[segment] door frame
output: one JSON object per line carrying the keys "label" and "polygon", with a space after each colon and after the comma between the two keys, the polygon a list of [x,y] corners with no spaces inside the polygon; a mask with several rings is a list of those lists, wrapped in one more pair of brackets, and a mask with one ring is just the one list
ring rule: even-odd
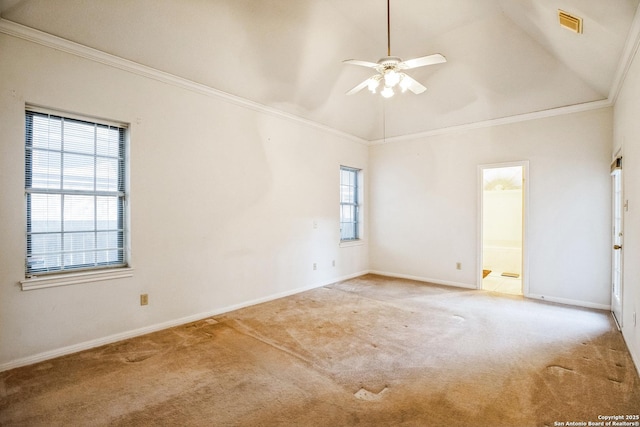
{"label": "door frame", "polygon": [[[624,216],[625,208],[624,185],[623,158],[621,149],[614,157],[611,167],[611,254],[611,311],[619,330],[623,325],[623,309],[624,287]],[[616,282],[616,257],[618,257],[619,269],[619,273],[617,278],[619,289],[619,297],[615,296]],[[619,200],[616,200],[614,187],[616,172],[619,185],[620,185]],[[619,234],[616,238],[616,210],[619,210]],[[619,250],[614,248],[615,245],[620,245]]]}
{"label": "door frame", "polygon": [[523,183],[522,190],[523,196],[522,217],[522,272],[521,276],[522,280],[522,288],[523,296],[527,296],[530,294],[529,285],[529,258],[528,254],[529,206],[529,160],[523,160],[517,161],[499,163],[483,164],[477,166],[477,199],[478,197],[477,232],[478,237],[477,244],[477,268],[476,289],[482,289],[483,271],[483,189],[483,171],[486,169],[521,166]]}

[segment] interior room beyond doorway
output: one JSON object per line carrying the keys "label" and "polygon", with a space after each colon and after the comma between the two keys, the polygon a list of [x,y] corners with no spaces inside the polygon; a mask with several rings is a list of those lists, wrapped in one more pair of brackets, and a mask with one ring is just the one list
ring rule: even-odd
{"label": "interior room beyond doorway", "polygon": [[482,172],[482,289],[504,293],[522,295],[523,291],[522,281],[523,237],[523,165],[499,167],[483,167]]}

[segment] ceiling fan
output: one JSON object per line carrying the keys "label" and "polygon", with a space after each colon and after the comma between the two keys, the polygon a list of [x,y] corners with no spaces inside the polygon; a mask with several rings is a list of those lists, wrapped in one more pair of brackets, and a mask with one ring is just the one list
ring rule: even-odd
{"label": "ceiling fan", "polygon": [[383,86],[380,93],[383,97],[388,98],[392,97],[395,93],[394,89],[396,86],[400,88],[401,92],[406,92],[407,89],[416,94],[423,93],[427,88],[405,73],[405,70],[446,62],[446,58],[440,54],[435,54],[403,61],[400,57],[391,56],[390,27],[390,11],[389,0],[387,0],[387,56],[379,59],[377,63],[352,59],[345,60],[343,63],[376,69],[377,73],[356,86],[345,94],[350,95],[355,94],[366,87],[374,94],[382,82]]}

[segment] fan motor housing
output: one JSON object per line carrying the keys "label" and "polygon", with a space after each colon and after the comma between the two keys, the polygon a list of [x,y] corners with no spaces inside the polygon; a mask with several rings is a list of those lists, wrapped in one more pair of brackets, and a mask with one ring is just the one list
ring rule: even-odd
{"label": "fan motor housing", "polygon": [[384,57],[379,60],[378,63],[379,64],[385,67],[387,67],[394,66],[398,64],[402,61],[401,58],[393,56],[387,56],[389,57]]}

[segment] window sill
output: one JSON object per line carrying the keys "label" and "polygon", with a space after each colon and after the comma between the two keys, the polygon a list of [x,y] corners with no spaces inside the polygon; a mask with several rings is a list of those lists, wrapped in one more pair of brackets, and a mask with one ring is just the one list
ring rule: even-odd
{"label": "window sill", "polygon": [[364,240],[359,239],[357,240],[351,240],[341,241],[339,245],[340,248],[345,247],[360,246],[365,244]]}
{"label": "window sill", "polygon": [[38,277],[36,276],[20,281],[23,291],[62,286],[72,285],[100,281],[124,278],[133,277],[133,268],[129,267],[119,268],[105,269],[97,271],[88,271],[73,273],[67,273],[50,275]]}

